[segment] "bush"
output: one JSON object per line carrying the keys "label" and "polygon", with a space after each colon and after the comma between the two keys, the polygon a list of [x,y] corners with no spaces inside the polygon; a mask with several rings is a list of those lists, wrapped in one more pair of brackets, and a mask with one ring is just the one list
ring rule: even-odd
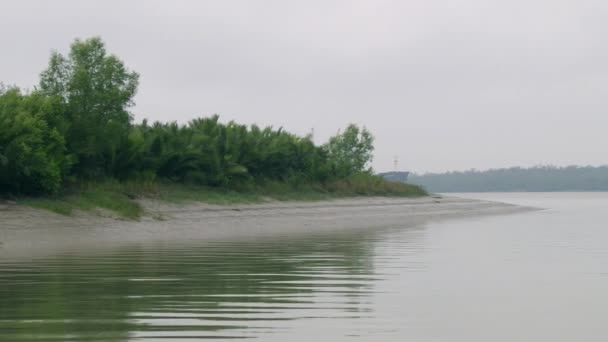
{"label": "bush", "polygon": [[26,194],[53,193],[59,191],[63,178],[71,165],[71,159],[66,153],[65,142],[57,127],[50,127],[46,120],[56,116],[57,106],[53,98],[42,96],[38,94],[24,95],[15,87],[0,94],[0,193],[22,193]]}
{"label": "bush", "polygon": [[423,196],[428,195],[424,189],[418,186],[403,183],[386,181],[384,178],[365,172],[359,172],[347,178],[327,183],[325,186],[328,192],[347,195],[366,195],[389,196],[412,197]]}

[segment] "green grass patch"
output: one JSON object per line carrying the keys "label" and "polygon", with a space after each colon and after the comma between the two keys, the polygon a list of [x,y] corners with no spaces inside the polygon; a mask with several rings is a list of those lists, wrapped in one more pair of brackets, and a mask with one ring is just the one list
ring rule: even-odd
{"label": "green grass patch", "polygon": [[29,198],[19,202],[23,204],[35,208],[47,210],[58,214],[65,215],[72,215],[74,208],[74,204],[64,199],[60,198]]}
{"label": "green grass patch", "polygon": [[152,199],[174,203],[195,202],[223,205],[264,203],[269,200],[286,201],[316,201],[350,197],[377,196],[404,197],[417,197],[429,195],[423,188],[409,184],[388,182],[376,176],[361,174],[343,180],[330,182],[323,184],[291,184],[284,182],[266,182],[259,184],[247,184],[241,188],[231,189],[215,188],[177,183],[161,182],[138,182],[134,181],[124,182],[110,181],[72,184],[64,194],[60,196],[22,199],[20,202],[31,207],[48,210],[61,215],[73,215],[77,210],[102,215],[108,212],[120,219],[138,220],[144,213],[142,206],[137,202],[138,198]]}
{"label": "green grass patch", "polygon": [[74,192],[67,195],[49,198],[29,198],[25,199],[20,203],[36,208],[48,210],[55,213],[68,216],[73,215],[75,211],[81,211],[100,214],[103,214],[103,209],[119,218],[135,220],[140,218],[143,213],[143,208],[135,201],[129,198],[126,194],[104,190],[97,189],[87,190]]}

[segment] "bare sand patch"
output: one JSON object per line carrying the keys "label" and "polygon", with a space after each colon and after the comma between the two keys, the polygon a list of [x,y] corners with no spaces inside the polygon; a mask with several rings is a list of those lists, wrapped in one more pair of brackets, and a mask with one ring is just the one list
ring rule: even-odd
{"label": "bare sand patch", "polygon": [[347,230],[418,225],[431,220],[513,213],[534,209],[509,204],[451,197],[428,197],[413,199],[371,197],[315,202],[273,202],[261,204],[221,206],[197,203],[175,204],[145,200],[141,202],[149,214],[140,221],[122,221],[109,217],[102,217],[80,214],[68,217],[12,204],[0,206],[0,257],[22,258],[53,254],[67,251],[105,248],[138,243],[173,243],[230,239],[253,239],[277,236],[343,231]]}

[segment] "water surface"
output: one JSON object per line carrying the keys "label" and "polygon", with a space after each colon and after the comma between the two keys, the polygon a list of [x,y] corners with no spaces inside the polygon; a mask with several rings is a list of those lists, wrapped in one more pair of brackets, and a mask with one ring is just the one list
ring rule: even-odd
{"label": "water surface", "polygon": [[469,194],[465,195],[547,208],[547,210],[509,215],[440,221],[414,226],[406,225],[380,229],[372,227],[364,231],[212,242],[196,241],[186,244],[149,244],[86,252],[67,252],[42,259],[0,260],[0,341],[156,341],[253,338],[272,341],[492,341],[607,341],[608,335],[608,193],[563,193],[559,194]]}

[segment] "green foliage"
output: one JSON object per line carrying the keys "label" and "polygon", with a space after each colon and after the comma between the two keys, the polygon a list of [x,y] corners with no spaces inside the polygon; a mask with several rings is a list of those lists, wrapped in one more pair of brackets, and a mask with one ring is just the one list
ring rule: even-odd
{"label": "green foliage", "polygon": [[[334,196],[381,194],[409,195],[417,192],[372,176],[368,167],[373,151],[373,137],[367,129],[351,125],[323,146],[316,146],[309,137],[300,137],[280,129],[241,125],[234,122],[222,123],[217,115],[193,120],[184,125],[173,123],[133,124],[129,110],[138,86],[138,74],[127,69],[117,57],[108,54],[100,38],[74,41],[67,56],[53,52],[46,70],[41,73],[40,88],[33,93],[24,95],[17,89],[0,87],[0,194],[57,194],[59,199],[53,203],[41,199],[31,204],[69,215],[72,209],[89,210],[101,208],[116,212],[122,217],[137,218],[141,210],[123,191],[137,183],[133,193],[170,200],[192,200],[219,203],[234,201],[258,201],[263,197],[282,199],[318,199]],[[76,189],[62,185],[67,181],[71,184],[80,184]],[[91,182],[98,185],[84,187]]]}
{"label": "green foliage", "polygon": [[307,138],[301,138],[286,132],[269,128],[261,129],[255,125],[250,127],[232,122],[225,124],[220,123],[218,115],[213,117],[196,119],[183,126],[173,123],[165,124],[157,122],[151,125],[144,121],[141,125],[134,125],[129,140],[128,149],[122,150],[117,159],[120,163],[117,176],[121,179],[134,179],[149,180],[160,179],[226,188],[241,188],[250,183],[267,181],[302,182],[322,181],[328,178],[327,155],[321,147],[316,146]]}
{"label": "green foliage", "polygon": [[127,142],[132,118],[127,109],[133,104],[132,100],[137,90],[139,76],[136,72],[129,71],[117,57],[106,53],[104,44],[100,38],[92,38],[83,41],[77,40],[72,44],[70,52],[67,57],[55,52],[51,57],[47,69],[41,73],[40,90],[42,94],[60,98],[69,126],[66,133],[66,140],[70,151],[76,155],[79,161],[74,170],[81,176],[89,177],[107,175],[113,175],[117,156]]}
{"label": "green foliage", "polygon": [[365,196],[385,196],[408,197],[416,197],[429,195],[424,189],[418,186],[399,182],[390,182],[379,176],[373,175],[366,172],[354,174],[347,178],[337,180],[329,183],[325,186],[328,191],[348,196],[364,195]]}
{"label": "green foliage", "polygon": [[[22,193],[29,194],[57,192],[60,188],[64,177],[72,163],[71,159],[66,153],[65,142],[61,130],[62,125],[58,118],[58,105],[54,98],[41,96],[40,94],[24,95],[16,88],[11,88],[0,94],[0,193]],[[54,122],[54,127],[48,124]]]}
{"label": "green foliage", "polygon": [[82,184],[76,189],[72,189],[68,195],[52,198],[29,198],[22,202],[31,207],[48,210],[63,215],[72,215],[75,210],[96,213],[103,216],[109,214],[113,215],[118,218],[134,220],[140,218],[143,213],[143,209],[140,204],[133,200],[123,191],[118,191],[122,186],[111,183],[90,183]]}
{"label": "green foliage", "polygon": [[372,161],[374,148],[373,143],[374,139],[371,133],[365,128],[360,128],[352,123],[347,127],[343,133],[332,137],[326,147],[334,174],[341,178],[350,176],[365,171],[367,165]]}
{"label": "green foliage", "polygon": [[337,180],[322,184],[303,184],[296,186],[286,182],[270,181],[259,184],[251,184],[241,189],[228,189],[175,182],[157,181],[138,181],[132,180],[120,182],[111,180],[81,183],[69,186],[62,196],[27,198],[20,202],[32,207],[48,210],[63,215],[73,215],[76,210],[94,213],[104,216],[110,215],[124,219],[137,219],[146,214],[158,219],[154,212],[146,213],[136,199],[143,198],[175,203],[198,202],[221,205],[262,203],[270,201],[310,201],[325,200],[345,197],[372,196],[414,197],[427,195],[422,188],[406,184],[386,182],[380,177],[362,173],[343,180]]}

